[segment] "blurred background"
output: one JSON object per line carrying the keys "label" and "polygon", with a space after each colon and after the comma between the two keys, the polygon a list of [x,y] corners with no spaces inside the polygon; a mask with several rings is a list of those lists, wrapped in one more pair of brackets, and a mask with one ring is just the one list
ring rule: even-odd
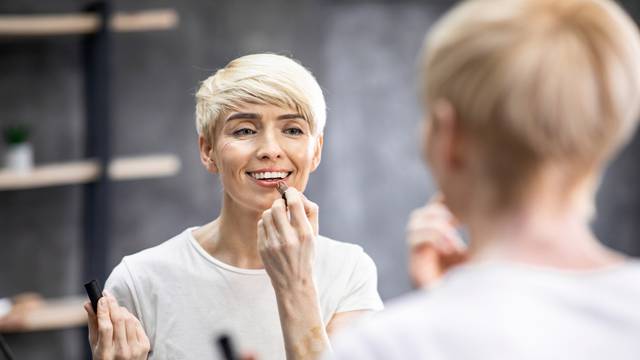
{"label": "blurred background", "polygon": [[[5,167],[17,144],[29,142],[40,178],[35,180],[17,170],[0,169],[0,298],[32,290],[50,299],[83,294],[82,284],[115,266],[123,256],[162,243],[187,227],[206,223],[217,216],[221,201],[220,183],[203,169],[199,161],[194,120],[194,95],[199,82],[237,56],[258,52],[274,52],[295,57],[315,74],[324,91],[329,109],[322,166],[313,174],[306,195],[319,204],[321,234],[340,240],[362,245],[378,265],[380,294],[386,300],[411,290],[406,270],[404,228],[411,210],[424,204],[436,189],[420,157],[418,125],[422,116],[416,90],[416,57],[427,28],[456,1],[355,1],[341,0],[287,1],[201,0],[175,1],[111,1],[113,13],[163,9],[174,10],[178,23],[147,31],[124,31],[111,34],[107,51],[86,58],[87,44],[96,41],[94,35],[17,35],[6,30],[2,19],[9,15],[77,14],[92,3],[86,0],[0,0],[0,128],[4,129],[0,153]],[[598,217],[593,227],[603,242],[632,256],[640,256],[640,140],[638,135],[606,172],[598,197]],[[63,326],[53,329],[12,333],[4,335],[19,359],[86,359],[82,327]],[[121,168],[148,173],[134,176],[112,174],[108,183],[96,173],[99,163],[85,161],[96,150],[106,158],[123,159]],[[636,18],[640,20],[640,3],[636,0],[623,0],[621,4]],[[155,161],[126,163],[125,158],[161,154]],[[107,128],[95,127],[95,119],[108,119]],[[102,187],[108,189],[106,203],[100,196]],[[75,177],[80,179],[63,181],[58,178]],[[83,258],[94,253],[86,265]],[[61,166],[41,169],[53,163]]]}

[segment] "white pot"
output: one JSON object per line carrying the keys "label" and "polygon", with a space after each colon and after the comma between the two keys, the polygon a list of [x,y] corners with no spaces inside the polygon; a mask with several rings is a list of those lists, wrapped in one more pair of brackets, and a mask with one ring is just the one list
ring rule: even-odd
{"label": "white pot", "polygon": [[7,149],[5,160],[6,167],[11,170],[21,172],[29,172],[33,167],[34,162],[33,159],[33,146],[29,143],[22,143],[20,144],[10,145]]}

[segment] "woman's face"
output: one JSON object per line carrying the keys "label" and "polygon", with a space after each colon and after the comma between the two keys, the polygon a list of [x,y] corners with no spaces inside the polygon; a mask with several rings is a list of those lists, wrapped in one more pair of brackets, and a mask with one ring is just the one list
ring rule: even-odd
{"label": "woman's face", "polygon": [[246,104],[236,111],[229,113],[222,121],[211,156],[227,196],[241,206],[258,211],[262,211],[271,207],[273,202],[280,196],[276,189],[277,182],[282,181],[303,192],[308,182],[309,174],[319,166],[322,143],[322,136],[312,134],[310,123],[293,109],[268,105]]}

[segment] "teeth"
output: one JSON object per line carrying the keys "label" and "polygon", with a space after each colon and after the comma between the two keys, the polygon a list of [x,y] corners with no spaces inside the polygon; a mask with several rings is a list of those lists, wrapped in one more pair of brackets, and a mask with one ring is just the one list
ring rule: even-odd
{"label": "teeth", "polygon": [[252,172],[254,173],[249,173],[256,179],[280,179],[284,178],[289,174],[286,172]]}

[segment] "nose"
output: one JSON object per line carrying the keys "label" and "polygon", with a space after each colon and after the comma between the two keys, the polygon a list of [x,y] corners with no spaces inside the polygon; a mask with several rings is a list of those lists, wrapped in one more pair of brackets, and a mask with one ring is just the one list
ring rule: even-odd
{"label": "nose", "polygon": [[283,157],[283,151],[281,146],[277,138],[276,134],[270,131],[266,131],[260,139],[256,154],[257,158],[261,160],[274,160],[279,159]]}

